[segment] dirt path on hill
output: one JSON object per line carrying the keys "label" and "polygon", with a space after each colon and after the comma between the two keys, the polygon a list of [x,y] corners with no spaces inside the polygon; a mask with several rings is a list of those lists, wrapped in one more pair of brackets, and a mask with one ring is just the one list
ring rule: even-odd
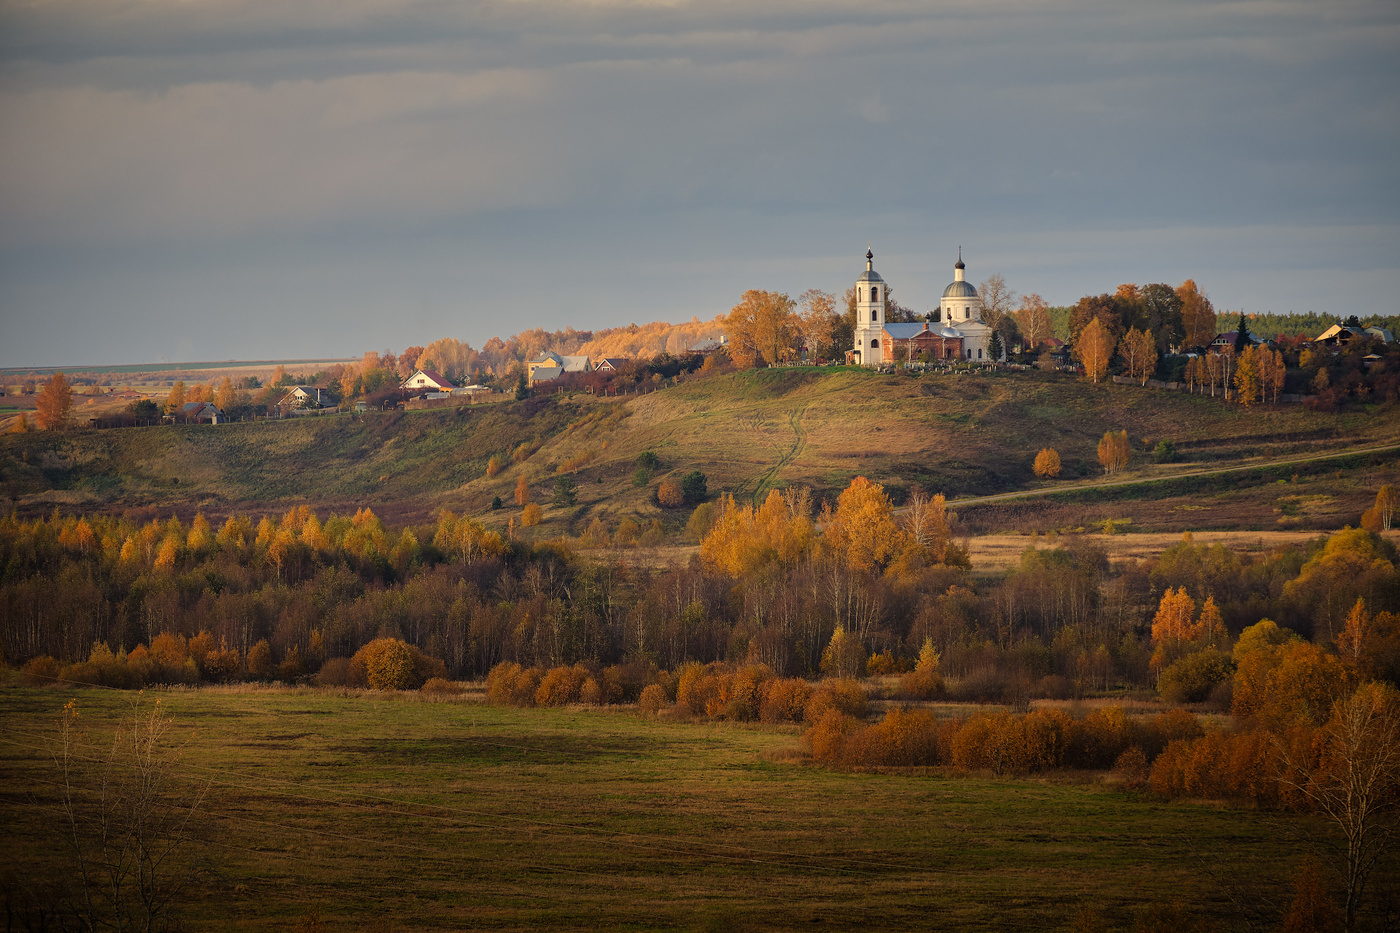
{"label": "dirt path on hill", "polygon": [[998,502],[1170,481],[1179,479],[1215,476],[1317,462],[1360,455],[1400,451],[1400,442],[1382,445],[1359,447],[1319,454],[1266,460],[1226,467],[1179,471],[1155,476],[1059,486],[1048,486],[1032,490],[1024,490],[985,496],[966,497],[948,501],[947,506],[954,509],[971,505],[993,504]]}
{"label": "dirt path on hill", "polygon": [[[1031,546],[1043,549],[1063,546],[1076,541],[1087,541],[1104,550],[1111,561],[1150,559],[1183,540],[1183,534],[1176,532],[1119,534],[1031,535],[1008,534],[979,536],[966,539],[974,571],[1001,571],[1018,564],[1025,549]],[[1272,531],[1197,531],[1190,534],[1197,545],[1221,544],[1238,553],[1260,553],[1282,546],[1302,544],[1312,539],[1329,535],[1335,531],[1301,530]],[[658,569],[686,566],[699,549],[695,544],[637,549],[584,551],[599,558],[619,559],[637,566]],[[1400,547],[1400,528],[1384,534],[1389,539]]]}
{"label": "dirt path on hill", "polygon": [[[1004,570],[1019,563],[1022,552],[1029,546],[1044,548],[1063,546],[1072,541],[1088,541],[1105,551],[1112,562],[1128,559],[1141,560],[1154,557],[1183,540],[1183,534],[1176,532],[1159,533],[1048,535],[1025,535],[1011,534],[978,536],[966,540],[974,570]],[[1192,538],[1197,545],[1222,544],[1236,552],[1260,552],[1284,545],[1298,544],[1333,532],[1315,531],[1205,531],[1191,532]]]}

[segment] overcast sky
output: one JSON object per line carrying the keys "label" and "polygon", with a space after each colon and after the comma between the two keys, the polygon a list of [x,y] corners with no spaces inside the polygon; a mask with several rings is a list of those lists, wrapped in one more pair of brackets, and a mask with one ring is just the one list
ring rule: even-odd
{"label": "overcast sky", "polygon": [[747,288],[843,291],[861,271],[868,244],[897,301],[920,312],[935,307],[961,245],[972,282],[1000,272],[1013,289],[1062,304],[1127,283],[1196,281],[1222,310],[1400,314],[1400,4],[1392,0],[704,0],[700,2],[585,0],[0,0],[0,366],[350,356],[453,336],[475,345],[534,326],[594,328],[725,313]]}

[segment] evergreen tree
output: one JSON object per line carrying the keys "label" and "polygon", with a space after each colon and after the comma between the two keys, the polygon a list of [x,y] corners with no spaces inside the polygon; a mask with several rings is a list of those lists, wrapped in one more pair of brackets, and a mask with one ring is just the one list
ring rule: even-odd
{"label": "evergreen tree", "polygon": [[1244,312],[1241,310],[1239,318],[1234,346],[1235,353],[1237,358],[1243,354],[1246,349],[1250,347],[1252,343],[1246,322]]}

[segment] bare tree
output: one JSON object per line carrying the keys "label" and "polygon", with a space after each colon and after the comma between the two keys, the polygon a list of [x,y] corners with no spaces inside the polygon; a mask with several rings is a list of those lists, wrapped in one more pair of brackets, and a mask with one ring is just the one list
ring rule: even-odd
{"label": "bare tree", "polygon": [[1296,745],[1281,739],[1277,745],[1282,766],[1281,781],[1301,794],[1309,803],[1341,830],[1343,841],[1337,848],[1340,873],[1344,876],[1346,929],[1352,932],[1369,877],[1395,837],[1400,809],[1400,692],[1390,685],[1375,683],[1366,685],[1334,705],[1330,721],[1319,731],[1319,742]]}
{"label": "bare tree", "polygon": [[983,310],[983,321],[997,330],[1004,317],[1011,313],[1016,296],[1015,292],[1008,287],[1003,276],[999,273],[992,275],[981,283],[979,291]]}
{"label": "bare tree", "polygon": [[98,750],[77,727],[79,713],[75,701],[64,706],[54,758],[59,769],[65,837],[75,865],[72,910],[83,929],[154,930],[166,919],[179,894],[195,874],[177,854],[190,837],[193,820],[209,784],[190,782],[179,774],[180,748],[171,746],[171,720],[158,701],[147,709],[139,695],[127,720],[119,726],[106,752]]}

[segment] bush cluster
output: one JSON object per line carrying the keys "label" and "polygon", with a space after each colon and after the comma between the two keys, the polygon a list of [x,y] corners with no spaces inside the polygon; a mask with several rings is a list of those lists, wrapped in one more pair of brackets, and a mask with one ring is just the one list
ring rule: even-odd
{"label": "bush cluster", "polygon": [[831,710],[853,717],[865,717],[868,707],[866,691],[857,680],[844,678],[813,683],[803,679],[778,677],[764,664],[735,666],[723,662],[687,664],[673,674],[637,664],[598,668],[583,664],[550,668],[530,668],[508,661],[495,666],[487,676],[487,699],[494,704],[514,706],[555,706],[576,703],[595,705],[637,702],[641,711],[654,714],[669,710],[679,717],[779,724],[815,723]]}
{"label": "bush cluster", "polygon": [[1093,712],[1079,720],[1058,709],[1042,709],[1019,715],[1003,711],[982,713],[962,719],[940,719],[927,710],[891,709],[879,723],[868,724],[837,709],[827,710],[805,736],[815,760],[832,767],[861,768],[947,765],[962,771],[1000,774],[1030,774],[1065,769],[1129,768],[1125,754],[1142,762],[1136,769],[1145,774],[1146,764],[1172,743],[1203,734],[1198,719],[1185,711],[1170,711],[1145,720],[1129,719],[1117,708]]}
{"label": "bush cluster", "polygon": [[492,704],[519,707],[560,706],[578,703],[590,705],[607,705],[637,702],[650,683],[658,676],[654,666],[636,663],[603,667],[581,663],[550,668],[525,667],[513,662],[504,662],[492,668],[487,677],[487,698]]}

